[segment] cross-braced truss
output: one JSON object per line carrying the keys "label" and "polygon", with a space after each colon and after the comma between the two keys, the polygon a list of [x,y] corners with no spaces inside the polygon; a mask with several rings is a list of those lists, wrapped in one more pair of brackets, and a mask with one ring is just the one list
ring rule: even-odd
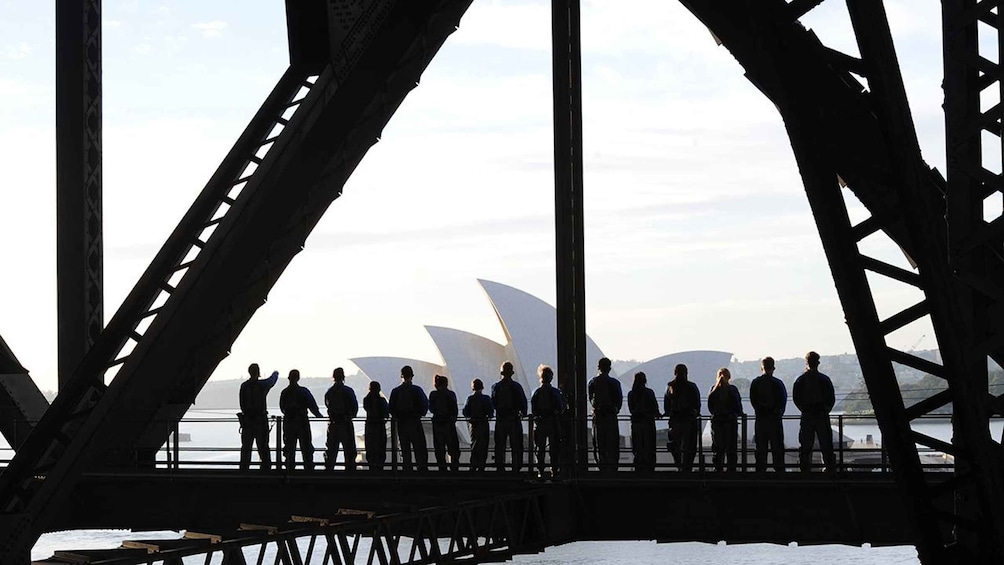
{"label": "cross-braced truss", "polygon": [[[779,107],[789,135],[891,461],[903,490],[917,533],[919,555],[928,563],[970,559],[974,553],[1000,561],[1002,533],[999,445],[989,440],[985,354],[981,362],[965,354],[963,330],[973,318],[959,302],[958,282],[949,266],[943,179],[922,162],[882,2],[847,0],[860,57],[826,47],[798,21],[822,2],[818,0],[739,2],[682,0],[716,34],[746,68],[748,77]],[[922,319],[934,327],[943,362],[938,364],[888,346],[888,335]],[[946,389],[906,406],[895,377],[894,364],[907,365],[946,380]],[[918,303],[882,318],[870,287],[876,276],[913,287],[922,295]],[[926,482],[919,465],[917,444],[953,454],[960,468],[955,481],[932,487]],[[949,444],[915,430],[909,425],[914,419],[952,402],[956,416],[956,440]],[[887,237],[907,253],[917,270],[898,267],[887,258],[862,253],[862,242],[871,236]],[[871,215],[867,219],[852,225],[841,185],[846,184]],[[960,504],[957,495],[970,492],[967,504]],[[985,283],[1000,290],[1000,277]]]}
{"label": "cross-braced truss", "polygon": [[370,512],[342,511],[328,518],[293,516],[288,524],[277,526],[243,524],[233,532],[187,532],[182,539],[124,541],[121,547],[110,549],[57,551],[51,558],[40,562],[50,564],[137,565],[145,564],[182,565],[186,559],[195,559],[201,563],[224,565],[244,565],[264,562],[285,565],[374,565],[416,565],[457,562],[476,563],[505,561],[518,554],[535,553],[562,541],[551,536],[543,511],[545,494],[538,490],[440,507],[421,508],[411,512],[380,516]]}
{"label": "cross-braced truss", "polygon": [[[988,395],[986,359],[1004,360],[1004,276],[1004,221],[1000,204],[1001,174],[985,162],[985,133],[1001,136],[1001,68],[979,50],[979,33],[997,33],[1002,17],[998,0],[944,0],[946,112],[949,154],[948,183],[922,161],[884,10],[880,0],[846,0],[860,56],[828,48],[798,22],[823,0],[682,0],[736,56],[752,81],[777,105],[784,119],[890,458],[917,534],[917,547],[924,562],[1004,561],[1004,499],[1000,445],[989,437],[988,417],[1002,402]],[[170,427],[153,423],[179,418],[293,256],[389,118],[469,4],[469,0],[370,0],[332,4],[342,20],[331,31],[335,48],[329,65],[293,65],[160,253],[0,481],[0,560],[24,560],[27,549],[79,476],[97,457],[123,465],[146,463]],[[931,324],[943,361],[937,364],[888,346],[888,335],[917,322]],[[945,389],[907,405],[896,380],[895,364],[907,365],[945,380]],[[871,286],[879,278],[907,285],[921,298],[913,305],[882,317]],[[917,444],[953,454],[958,470],[954,480],[933,484],[921,473]],[[918,432],[910,422],[950,402],[955,412],[955,441],[948,443]],[[403,532],[386,528],[373,532],[375,559],[393,563]],[[864,252],[868,238],[886,238],[904,251],[915,268],[895,266],[893,259]],[[847,186],[870,216],[852,223],[842,185]],[[415,541],[431,535],[427,519],[415,518]],[[411,560],[432,558],[432,543],[413,547]],[[100,377],[118,371],[106,388]],[[996,85],[996,105],[985,101]]]}

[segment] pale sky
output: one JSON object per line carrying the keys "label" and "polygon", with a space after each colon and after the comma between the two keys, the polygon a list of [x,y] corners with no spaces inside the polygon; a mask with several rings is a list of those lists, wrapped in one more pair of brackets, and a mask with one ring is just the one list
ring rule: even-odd
{"label": "pale sky", "polygon": [[[612,359],[647,359],[690,348],[726,350],[743,359],[799,356],[811,348],[830,355],[853,349],[783,125],[775,107],[745,79],[738,63],[682,5],[672,0],[583,0],[586,285],[588,333]],[[520,288],[555,304],[549,2],[542,0],[476,0],[467,14],[330,209],[212,378],[240,378],[249,362],[284,371],[297,366],[307,377],[325,376],[352,357],[378,355],[409,357],[442,363],[423,325],[449,326],[504,341],[497,320],[475,280],[482,277]],[[282,1],[104,1],[104,185],[106,320],[112,315],[288,64]],[[43,390],[56,388],[54,78],[53,2],[0,0],[0,259],[0,333]],[[926,161],[944,171],[939,2],[934,0],[886,0]],[[830,45],[857,54],[843,2],[827,2],[802,21]],[[922,322],[890,337],[892,346],[934,348],[931,332]],[[918,299],[896,285],[875,285],[882,313]],[[868,242],[877,255],[905,264],[892,245]]]}

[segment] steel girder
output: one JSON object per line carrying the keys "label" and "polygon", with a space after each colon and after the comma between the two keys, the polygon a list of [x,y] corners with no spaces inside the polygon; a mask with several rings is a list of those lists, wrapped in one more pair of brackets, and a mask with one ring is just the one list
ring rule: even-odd
{"label": "steel girder", "polygon": [[580,8],[579,0],[552,0],[552,67],[555,192],[556,285],[557,307],[557,383],[571,404],[570,420],[563,424],[566,444],[576,446],[563,455],[566,467],[577,471],[587,469],[589,452],[587,427],[588,413],[586,386],[587,377],[586,356],[583,188]]}
{"label": "steel girder", "polygon": [[[882,3],[848,1],[861,59],[827,48],[797,22],[799,18],[821,2],[809,1],[734,4],[712,1],[682,0],[730,49],[747,70],[747,76],[779,107],[790,137],[886,445],[917,532],[917,548],[924,563],[964,560],[972,551],[999,561],[1001,534],[999,523],[999,450],[990,443],[985,420],[978,415],[987,393],[971,386],[969,367],[960,352],[959,329],[965,326],[946,259],[947,241],[944,226],[943,182],[922,162]],[[938,365],[887,347],[886,335],[927,315],[935,329],[945,364]],[[865,270],[919,288],[926,296],[920,303],[880,321]],[[946,379],[949,390],[905,407],[892,369],[895,361]],[[950,402],[968,423],[952,445],[911,430],[910,420]],[[915,442],[955,455],[962,471],[951,483],[930,488],[921,473]],[[856,244],[880,229],[907,252],[920,270],[916,273],[861,254]],[[982,520],[974,520],[965,509],[948,513],[935,509],[937,501],[966,486],[978,489]],[[842,178],[873,215],[855,226],[850,224],[838,183]],[[953,526],[976,532],[982,543],[953,543]],[[850,72],[867,77],[872,91],[867,92]]]}
{"label": "steel girder", "polygon": [[[1004,51],[1004,14],[1000,0],[943,0],[944,79],[947,163],[947,194],[948,261],[956,280],[955,294],[964,323],[959,328],[956,354],[967,370],[965,382],[974,397],[988,396],[988,355],[1001,362],[1000,352],[1004,344],[1004,222],[1000,199],[1004,186],[998,165],[991,164],[1001,159],[1004,146],[1001,142],[1004,86],[1000,56]],[[987,467],[981,460],[969,461],[983,488],[959,494],[959,510],[968,511],[966,518],[991,523],[998,538],[970,540],[969,545],[993,545],[998,562],[1004,561],[1004,508],[1002,466],[998,458],[995,467]],[[988,422],[992,412],[1001,412],[1002,395],[996,399],[967,405],[965,411],[955,410],[956,437],[964,436],[967,448],[1000,454],[1001,448],[989,435]],[[985,38],[985,45],[994,47],[992,54],[981,53],[980,44]],[[980,103],[986,93],[990,101],[985,111]],[[984,498],[991,487],[997,496],[989,501]],[[983,512],[975,513],[973,507],[979,507]]]}
{"label": "steel girder", "polygon": [[68,0],[56,2],[57,103],[56,107],[57,239],[58,378],[61,385],[67,381],[103,329],[102,156],[101,0]]}
{"label": "steel girder", "polygon": [[22,366],[4,340],[0,336],[0,432],[14,449],[18,449],[34,426],[41,418],[48,407],[48,402],[29,375],[27,370]]}
{"label": "steel girder", "polygon": [[[360,161],[450,33],[454,31],[471,0],[372,0],[342,40],[341,54],[312,83],[307,80],[317,70],[291,66],[123,304],[0,480],[0,563],[26,562],[27,552],[83,471],[98,465],[144,463],[165,440],[173,422],[180,418],[290,261],[302,249],[306,238]],[[106,373],[115,375],[107,387],[101,383]]]}
{"label": "steel girder", "polygon": [[[103,565],[182,564],[185,557],[202,556],[208,564],[220,555],[223,564],[246,565],[249,552],[252,557],[251,563],[262,563],[268,554],[271,562],[293,565],[316,562],[350,565],[357,563],[388,565],[419,565],[462,561],[466,563],[493,563],[512,559],[514,555],[541,552],[544,548],[568,540],[556,538],[547,518],[546,492],[539,490],[528,490],[521,493],[437,507],[415,509],[406,513],[383,515],[362,511],[341,511],[329,517],[293,516],[288,524],[269,526],[242,524],[235,531],[199,533],[189,530],[183,539],[126,541],[117,549],[59,551],[41,564],[98,563]],[[360,548],[361,539],[369,540],[369,549]]]}

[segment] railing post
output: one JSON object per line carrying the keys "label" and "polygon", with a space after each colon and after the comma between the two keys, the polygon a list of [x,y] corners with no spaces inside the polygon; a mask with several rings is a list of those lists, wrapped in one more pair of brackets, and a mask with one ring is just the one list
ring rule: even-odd
{"label": "railing post", "polygon": [[[534,472],[536,462],[534,458],[535,449],[534,448],[534,421],[532,416],[527,416],[527,453],[528,455],[527,460],[529,464],[528,467],[532,475]],[[522,435],[522,425],[520,425],[520,432]]]}
{"label": "railing post", "polygon": [[393,417],[390,421],[391,445],[391,469],[396,472],[398,469],[398,445],[397,422]]}
{"label": "railing post", "polygon": [[742,472],[748,472],[748,417],[744,412],[741,416],[741,458]]}
{"label": "railing post", "polygon": [[276,464],[276,470],[282,470],[284,466],[282,458],[282,429],[283,421],[281,416],[274,416],[276,424],[275,426],[276,434],[275,460]]}
{"label": "railing post", "polygon": [[180,445],[179,422],[175,421],[173,425],[174,447],[174,466],[175,470],[180,469]]}
{"label": "railing post", "polygon": [[838,416],[838,446],[839,444],[838,453],[839,458],[837,471],[842,471],[844,467],[844,424],[843,413]]}
{"label": "railing post", "polygon": [[698,436],[697,447],[698,465],[699,471],[703,474],[705,470],[705,466],[703,448],[703,432],[704,428],[703,423],[703,416],[698,413],[697,420],[697,426]]}

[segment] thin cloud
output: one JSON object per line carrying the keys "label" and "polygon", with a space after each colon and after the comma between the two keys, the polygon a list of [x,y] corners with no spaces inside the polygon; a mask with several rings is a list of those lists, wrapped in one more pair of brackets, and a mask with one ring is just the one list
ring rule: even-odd
{"label": "thin cloud", "polygon": [[223,33],[229,26],[228,22],[220,21],[212,21],[208,22],[199,22],[191,25],[192,28],[200,31],[205,38],[216,38],[221,37]]}
{"label": "thin cloud", "polygon": [[21,42],[16,45],[10,46],[3,50],[3,55],[5,59],[14,60],[20,60],[29,56],[33,51],[32,47],[27,42]]}

